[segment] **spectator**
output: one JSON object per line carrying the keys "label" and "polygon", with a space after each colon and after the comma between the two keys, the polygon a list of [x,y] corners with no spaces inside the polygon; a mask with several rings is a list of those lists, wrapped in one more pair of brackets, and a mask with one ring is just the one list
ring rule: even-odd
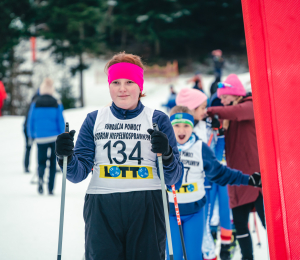
{"label": "spectator", "polygon": [[28,138],[35,139],[38,147],[38,175],[39,173],[38,191],[41,195],[43,192],[43,179],[48,158],[47,153],[48,149],[51,148],[50,165],[50,172],[48,186],[48,191],[51,196],[53,193],[54,183],[56,171],[55,141],[58,135],[64,132],[63,106],[53,97],[54,91],[53,81],[49,78],[45,78],[39,89],[40,95],[32,103],[28,114],[27,125],[27,130]]}
{"label": "spectator", "polygon": [[[252,97],[252,94],[247,94],[241,82],[235,74],[230,74],[223,83],[220,83],[217,93],[224,107],[210,107],[207,111],[208,115],[212,117],[217,114],[220,119],[228,120],[228,123],[223,122],[223,127],[226,128],[225,133],[225,144],[226,158],[228,167],[236,169],[250,175],[254,172],[260,172],[257,144]],[[265,220],[263,202],[262,189],[248,186],[229,186],[228,189],[229,192],[230,206],[232,208],[233,218],[236,229],[237,238],[240,246],[243,259],[253,260],[253,251],[251,237],[248,228],[248,220],[250,211],[255,207],[264,227],[265,227]]]}
{"label": "spectator", "polygon": [[217,75],[214,82],[211,84],[210,91],[211,96],[216,93],[218,88],[218,84],[221,80],[220,76],[218,75]]}
{"label": "spectator", "polygon": [[176,102],[175,102],[177,94],[174,89],[173,85],[170,85],[170,95],[169,95],[167,103],[162,105],[163,106],[167,108],[167,111],[170,111],[175,105],[176,107]]}
{"label": "spectator", "polygon": [[219,76],[221,79],[222,73],[222,69],[224,65],[224,60],[222,56],[222,51],[219,49],[212,51],[212,55],[214,66],[214,70],[216,78]]}
{"label": "spectator", "polygon": [[187,83],[193,82],[194,84],[193,89],[196,89],[202,91],[204,93],[203,87],[202,80],[200,73],[196,73],[194,77],[188,80]]}
{"label": "spectator", "polygon": [[3,107],[4,103],[4,101],[7,97],[7,92],[6,94],[5,88],[1,80],[0,82],[0,116],[2,116],[2,112],[1,111]]}

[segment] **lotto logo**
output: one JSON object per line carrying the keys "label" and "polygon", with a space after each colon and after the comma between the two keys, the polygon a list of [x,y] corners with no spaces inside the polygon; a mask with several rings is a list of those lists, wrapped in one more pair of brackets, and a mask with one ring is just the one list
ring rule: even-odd
{"label": "lotto logo", "polygon": [[153,179],[153,176],[152,167],[142,166],[128,166],[124,165],[120,166],[114,165],[100,165],[100,173],[99,177],[102,178],[126,179]]}
{"label": "lotto logo", "polygon": [[[182,185],[180,189],[175,192],[179,193],[190,193],[198,191],[198,188],[197,183],[189,183],[191,184],[186,184]],[[170,190],[169,192],[171,192]]]}

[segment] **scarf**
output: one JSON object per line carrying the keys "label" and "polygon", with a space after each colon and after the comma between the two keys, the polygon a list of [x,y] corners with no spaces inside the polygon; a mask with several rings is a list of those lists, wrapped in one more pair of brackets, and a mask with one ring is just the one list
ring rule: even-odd
{"label": "scarf", "polygon": [[194,133],[192,133],[192,134],[187,142],[183,144],[179,144],[177,141],[177,145],[179,152],[185,151],[192,147],[196,141],[196,137]]}

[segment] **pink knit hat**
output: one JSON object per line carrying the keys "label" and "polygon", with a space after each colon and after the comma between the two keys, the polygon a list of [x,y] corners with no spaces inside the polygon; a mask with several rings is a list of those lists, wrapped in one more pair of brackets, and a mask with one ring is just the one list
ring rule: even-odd
{"label": "pink knit hat", "polygon": [[222,88],[218,88],[217,91],[218,98],[219,97],[222,95],[229,95],[242,96],[246,96],[246,92],[243,86],[243,85],[239,79],[236,74],[231,74],[225,79],[224,83],[225,83],[231,86],[226,86],[226,85]]}
{"label": "pink knit hat", "polygon": [[185,106],[192,110],[198,107],[204,102],[207,100],[207,96],[202,92],[198,90],[194,89],[184,88],[186,89],[182,89],[178,94],[176,98],[176,105]]}

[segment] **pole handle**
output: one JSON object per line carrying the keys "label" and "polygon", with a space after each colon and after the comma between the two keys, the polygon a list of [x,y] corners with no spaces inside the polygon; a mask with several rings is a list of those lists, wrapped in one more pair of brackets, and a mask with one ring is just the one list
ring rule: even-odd
{"label": "pole handle", "polygon": [[69,131],[69,124],[70,123],[66,122],[65,127],[65,132],[68,133]]}

